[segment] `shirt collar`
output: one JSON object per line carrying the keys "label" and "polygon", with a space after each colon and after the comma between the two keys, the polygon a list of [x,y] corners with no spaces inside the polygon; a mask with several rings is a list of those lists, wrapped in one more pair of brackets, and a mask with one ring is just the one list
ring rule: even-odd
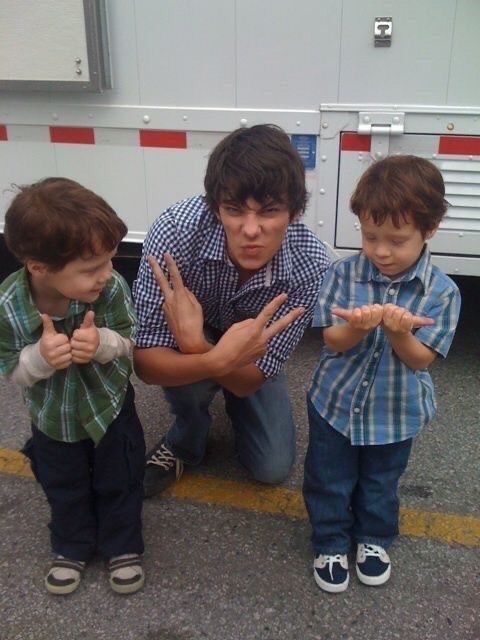
{"label": "shirt collar", "polygon": [[[415,278],[419,280],[425,290],[429,281],[432,268],[431,261],[431,255],[426,244],[423,250],[418,260],[401,277],[393,281],[403,282],[415,280]],[[380,282],[391,282],[391,279],[383,275],[367,257],[361,252],[358,259],[356,270],[356,281],[365,282],[373,280]]]}

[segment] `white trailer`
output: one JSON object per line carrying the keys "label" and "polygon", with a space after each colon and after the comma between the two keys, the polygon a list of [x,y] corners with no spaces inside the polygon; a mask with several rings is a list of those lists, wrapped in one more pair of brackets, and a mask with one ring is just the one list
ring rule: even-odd
{"label": "white trailer", "polygon": [[225,134],[238,127],[267,122],[279,124],[289,133],[304,159],[311,198],[304,220],[339,255],[349,254],[361,246],[357,220],[348,210],[348,199],[359,176],[373,160],[392,153],[413,153],[430,159],[441,169],[447,186],[448,214],[431,244],[435,262],[450,274],[480,275],[480,2],[474,0],[143,0],[0,0],[0,225],[11,197],[10,184],[28,183],[52,174],[74,178],[104,196],[128,224],[130,248],[140,245],[150,224],[166,206],[181,198],[201,192],[208,152]]}

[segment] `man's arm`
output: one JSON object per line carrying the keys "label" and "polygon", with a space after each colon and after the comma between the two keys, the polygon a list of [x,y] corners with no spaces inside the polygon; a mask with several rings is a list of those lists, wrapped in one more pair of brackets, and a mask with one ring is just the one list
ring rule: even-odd
{"label": "man's arm", "polygon": [[294,309],[267,327],[266,325],[286,299],[286,294],[280,294],[264,307],[257,317],[233,324],[215,345],[205,344],[205,351],[201,353],[182,353],[166,347],[134,348],[134,364],[137,375],[147,384],[159,384],[163,386],[180,386],[208,378],[213,378],[237,395],[249,395],[263,384],[263,375],[253,363],[266,352],[269,340],[279,333],[300,316],[305,311],[301,308]]}

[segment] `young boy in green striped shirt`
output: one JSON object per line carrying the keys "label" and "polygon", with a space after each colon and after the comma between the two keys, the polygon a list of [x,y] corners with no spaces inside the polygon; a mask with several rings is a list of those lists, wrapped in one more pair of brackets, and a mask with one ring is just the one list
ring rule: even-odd
{"label": "young boy in green striped shirt", "polygon": [[112,267],[112,259],[128,228],[103,199],[74,181],[63,178],[49,178],[19,189],[5,216],[5,239],[9,249],[24,266],[0,284],[0,372],[22,386],[24,398],[32,423],[32,435],[24,450],[51,506],[51,545],[55,557],[45,579],[46,590],[55,594],[69,594],[78,587],[85,564],[97,551],[109,562],[110,587],[118,593],[131,593],[140,589],[145,579],[140,558],[144,550],[141,519],[145,446],[143,431],[134,406],[134,392],[129,380],[131,369],[130,355],[136,319],[127,283]]}

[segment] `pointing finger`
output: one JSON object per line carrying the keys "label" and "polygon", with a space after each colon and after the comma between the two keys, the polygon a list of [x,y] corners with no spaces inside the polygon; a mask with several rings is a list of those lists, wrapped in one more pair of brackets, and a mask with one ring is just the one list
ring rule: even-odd
{"label": "pointing finger", "polygon": [[292,323],[298,318],[305,313],[305,309],[303,307],[299,307],[292,310],[271,324],[265,331],[265,335],[269,341],[270,339],[279,333]]}
{"label": "pointing finger", "polygon": [[345,320],[348,321],[352,318],[353,310],[349,309],[345,309],[336,307],[331,310],[332,315],[336,316]]}
{"label": "pointing finger", "polygon": [[256,324],[264,327],[267,323],[273,316],[287,298],[287,293],[282,293],[277,296],[266,305],[263,308],[257,316],[255,320]]}
{"label": "pointing finger", "polygon": [[171,293],[171,288],[167,279],[154,256],[148,256],[148,262],[156,280],[165,298]]}
{"label": "pointing finger", "polygon": [[412,316],[412,319],[413,327],[417,327],[430,326],[435,324],[435,321],[431,318],[424,317],[418,316]]}
{"label": "pointing finger", "polygon": [[165,253],[164,256],[166,264],[170,277],[173,289],[183,288],[183,281],[179,270],[174,259],[169,253]]}

